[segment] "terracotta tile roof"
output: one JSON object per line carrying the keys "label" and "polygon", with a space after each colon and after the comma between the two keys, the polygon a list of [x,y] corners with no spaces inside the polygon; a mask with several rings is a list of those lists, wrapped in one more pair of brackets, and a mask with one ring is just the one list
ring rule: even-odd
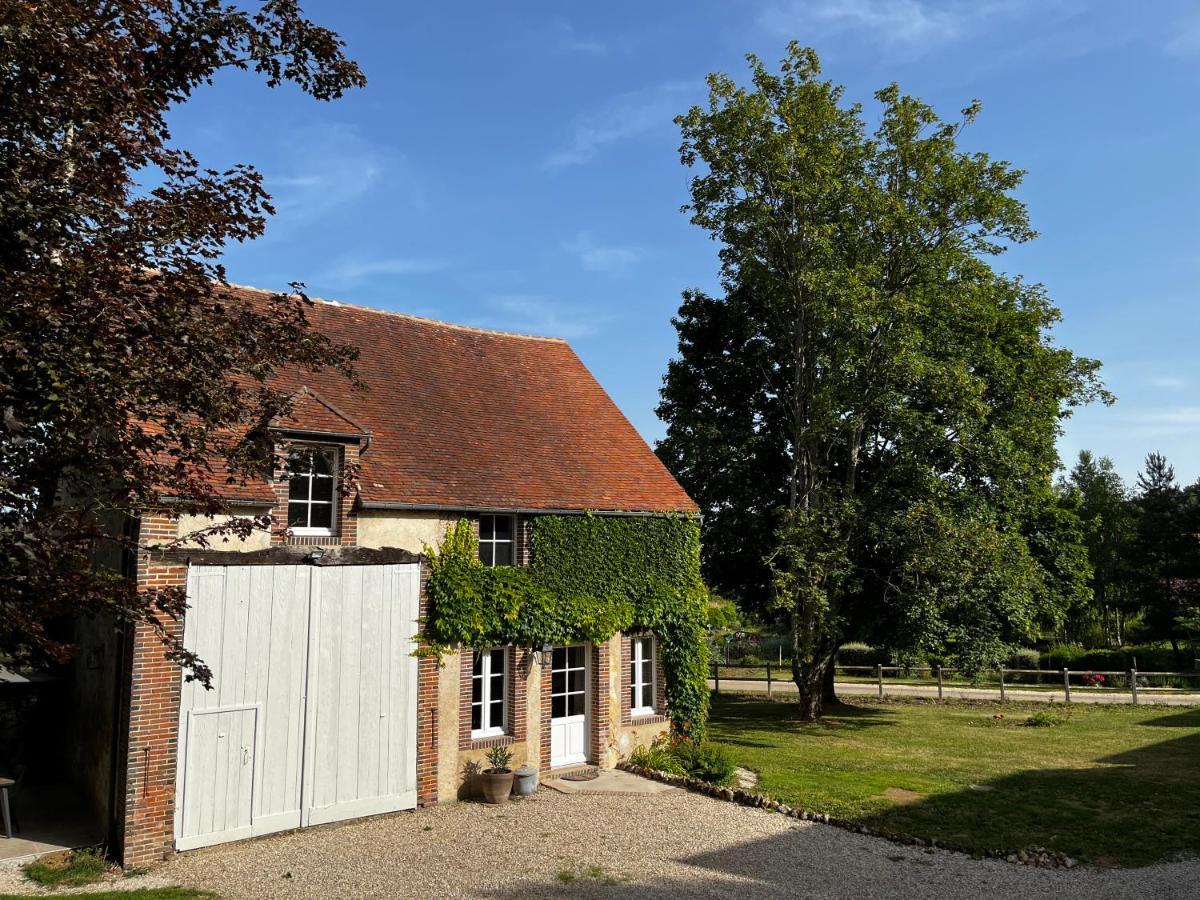
{"label": "terracotta tile roof", "polygon": [[[361,354],[356,366],[363,387],[356,387],[338,373],[300,373],[280,386],[290,390],[304,390],[285,426],[354,433],[351,425],[370,434],[370,447],[361,457],[360,498],[365,505],[491,509],[698,512],[694,504],[565,341],[477,329],[356,306],[319,301],[307,309],[313,328],[336,341],[356,346]],[[248,302],[260,301],[265,293],[239,287],[236,292]]]}
{"label": "terracotta tile roof", "polygon": [[289,414],[277,417],[269,423],[271,427],[287,430],[294,430],[336,435],[368,436],[369,431],[347,416],[307,386],[303,386],[292,395],[292,408]]}

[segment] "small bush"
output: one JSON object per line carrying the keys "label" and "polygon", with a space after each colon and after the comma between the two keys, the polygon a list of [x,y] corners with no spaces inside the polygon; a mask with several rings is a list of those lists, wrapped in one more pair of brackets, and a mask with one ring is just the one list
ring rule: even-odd
{"label": "small bush", "polygon": [[837,656],[837,664],[843,666],[872,666],[880,664],[887,665],[890,661],[886,652],[863,643],[852,642],[843,645],[839,650]]}
{"label": "small bush", "polygon": [[661,738],[657,738],[650,746],[639,746],[631,753],[630,762],[641,767],[681,775],[686,774],[686,770],[681,762],[672,751],[668,743]]}
{"label": "small bush", "polygon": [[733,783],[736,765],[732,758],[720,747],[710,744],[688,744],[688,748],[681,753],[684,758],[684,766],[688,774],[709,783],[723,786]]}
{"label": "small bush", "polygon": [[98,850],[85,849],[38,859],[24,865],[22,869],[27,878],[45,887],[69,887],[86,885],[98,881],[110,871],[110,864]]}
{"label": "small bush", "polygon": [[1032,649],[1024,648],[1013,651],[1006,663],[1006,667],[1014,669],[1024,669],[1035,670],[1042,668],[1041,663],[1041,655],[1038,650]]}
{"label": "small bush", "polygon": [[637,747],[631,755],[630,760],[634,765],[678,775],[687,775],[713,784],[724,785],[732,783],[736,765],[724,750],[714,745],[695,742],[683,737],[669,738],[660,735],[649,747]]}

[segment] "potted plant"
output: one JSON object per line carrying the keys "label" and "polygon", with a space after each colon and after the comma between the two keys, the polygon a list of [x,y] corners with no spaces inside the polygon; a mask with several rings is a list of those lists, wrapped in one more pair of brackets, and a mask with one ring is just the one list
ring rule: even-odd
{"label": "potted plant", "polygon": [[508,801],[513,785],[514,775],[509,766],[514,754],[505,746],[498,746],[488,750],[487,757],[490,767],[480,774],[485,802],[492,804],[501,804]]}

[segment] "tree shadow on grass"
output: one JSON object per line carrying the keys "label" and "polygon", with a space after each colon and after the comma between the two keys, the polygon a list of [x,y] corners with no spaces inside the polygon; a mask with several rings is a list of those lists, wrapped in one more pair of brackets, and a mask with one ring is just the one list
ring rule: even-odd
{"label": "tree shadow on grass", "polygon": [[[737,697],[718,697],[714,701],[710,718],[715,732],[719,732],[721,741],[732,745],[742,743],[741,735],[757,730],[802,734],[808,737],[837,736],[848,730],[861,730],[898,724],[895,716],[888,710],[878,707],[841,703],[832,706],[818,723],[803,722],[798,715],[798,703],[786,700],[763,701]],[[752,746],[763,746],[755,742]]]}
{"label": "tree shadow on grass", "polygon": [[[1044,846],[1102,866],[1137,866],[1200,855],[1200,733],[1194,733],[1094,759],[1090,768],[1035,769],[993,779],[961,791],[938,794],[864,818],[863,823],[879,830],[935,838],[944,843],[982,850],[1017,850],[1033,846]],[[1157,727],[1200,728],[1200,711],[1170,715],[1143,723]]]}

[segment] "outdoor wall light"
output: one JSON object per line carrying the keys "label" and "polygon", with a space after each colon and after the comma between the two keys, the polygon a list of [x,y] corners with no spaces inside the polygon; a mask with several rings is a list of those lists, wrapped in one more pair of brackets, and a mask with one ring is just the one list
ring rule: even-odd
{"label": "outdoor wall light", "polygon": [[532,652],[536,663],[541,667],[549,666],[552,663],[554,646],[550,644],[544,644],[539,648],[534,648]]}

